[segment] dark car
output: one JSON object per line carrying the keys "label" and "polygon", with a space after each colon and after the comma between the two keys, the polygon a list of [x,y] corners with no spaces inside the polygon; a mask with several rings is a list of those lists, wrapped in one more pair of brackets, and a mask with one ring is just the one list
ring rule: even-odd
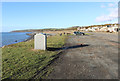
{"label": "dark car", "polygon": [[85,33],[77,31],[76,31],[72,34],[79,35],[85,35]]}

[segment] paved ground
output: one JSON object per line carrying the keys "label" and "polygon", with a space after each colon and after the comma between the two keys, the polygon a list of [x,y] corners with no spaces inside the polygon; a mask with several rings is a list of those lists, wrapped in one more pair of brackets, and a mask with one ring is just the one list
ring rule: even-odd
{"label": "paved ground", "polygon": [[70,47],[69,48],[65,50],[65,51],[56,61],[52,66],[54,67],[54,71],[50,74],[48,78],[51,79],[116,79],[118,76],[118,36],[117,34],[105,33],[94,33],[92,32],[90,33],[94,35],[84,36],[69,36],[66,46]]}

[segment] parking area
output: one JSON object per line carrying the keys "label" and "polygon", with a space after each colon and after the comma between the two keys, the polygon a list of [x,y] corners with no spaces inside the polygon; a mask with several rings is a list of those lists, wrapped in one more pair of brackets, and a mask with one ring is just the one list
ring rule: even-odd
{"label": "parking area", "polygon": [[78,36],[72,35],[74,36],[69,36],[66,43],[66,47],[71,47],[68,49],[64,50],[63,55],[62,53],[58,59],[57,59],[55,63],[52,64],[52,65],[54,69],[52,73],[47,77],[50,79],[117,79],[118,77],[118,43],[119,45],[118,38],[118,34],[108,33],[104,33],[86,32],[92,34],[90,35],[81,35],[83,36],[76,35]]}

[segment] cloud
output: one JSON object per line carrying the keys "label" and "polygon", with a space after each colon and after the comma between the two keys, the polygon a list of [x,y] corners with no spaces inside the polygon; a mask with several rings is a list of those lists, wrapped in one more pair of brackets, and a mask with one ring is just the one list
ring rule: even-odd
{"label": "cloud", "polygon": [[96,21],[99,22],[112,21],[114,19],[118,18],[118,8],[115,8],[111,9],[110,13],[107,15],[102,15],[96,18]]}
{"label": "cloud", "polygon": [[118,18],[118,8],[116,6],[118,5],[116,3],[112,4],[114,3],[109,3],[108,6],[107,11],[108,9],[109,13],[105,15],[103,15],[96,17],[96,21],[99,22],[111,21]]}
{"label": "cloud", "polygon": [[97,17],[96,20],[97,22],[101,22],[110,21],[113,19],[108,16],[104,15],[101,16]]}
{"label": "cloud", "polygon": [[112,9],[109,15],[110,17],[117,18],[118,16],[118,8],[113,8],[115,9]]}
{"label": "cloud", "polygon": [[105,8],[106,6],[105,5],[101,5],[101,8]]}
{"label": "cloud", "polygon": [[112,3],[110,3],[109,2],[108,7],[114,7],[116,5]]}

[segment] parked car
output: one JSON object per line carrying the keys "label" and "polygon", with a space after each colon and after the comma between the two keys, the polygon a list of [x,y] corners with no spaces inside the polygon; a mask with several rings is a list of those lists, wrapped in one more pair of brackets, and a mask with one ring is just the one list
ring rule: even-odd
{"label": "parked car", "polygon": [[72,34],[79,35],[85,35],[85,33],[77,31],[76,31]]}

